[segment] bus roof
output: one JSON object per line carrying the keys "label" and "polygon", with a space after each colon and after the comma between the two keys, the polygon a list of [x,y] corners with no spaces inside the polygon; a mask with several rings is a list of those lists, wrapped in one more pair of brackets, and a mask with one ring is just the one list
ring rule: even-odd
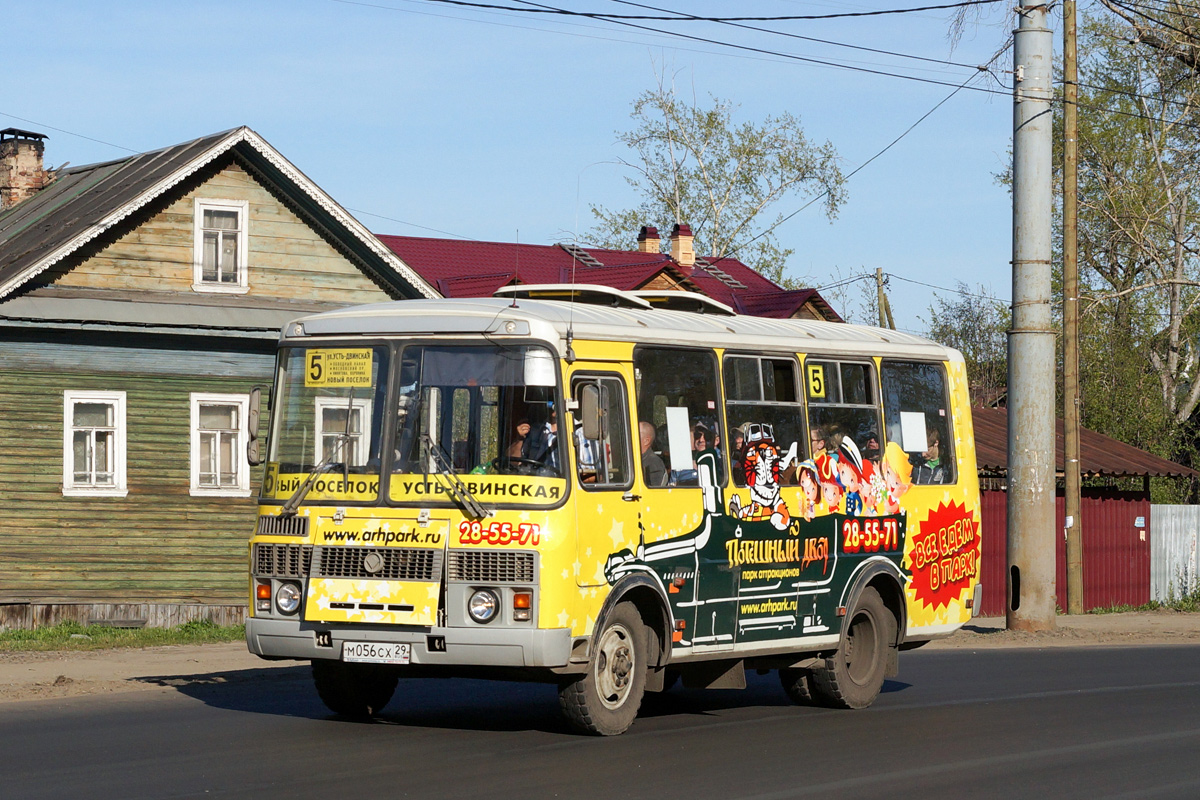
{"label": "bus roof", "polygon": [[565,351],[568,331],[575,340],[621,341],[652,344],[697,345],[743,350],[899,355],[961,361],[958,352],[918,336],[894,330],[804,319],[778,319],[677,310],[652,306],[632,294],[627,303],[613,294],[624,294],[606,286],[589,298],[582,292],[573,292],[573,300],[550,300],[516,296],[398,301],[353,307],[299,318],[283,328],[281,340],[295,343],[296,336],[389,335],[458,335],[487,334],[493,337],[531,337],[547,341],[562,355]]}

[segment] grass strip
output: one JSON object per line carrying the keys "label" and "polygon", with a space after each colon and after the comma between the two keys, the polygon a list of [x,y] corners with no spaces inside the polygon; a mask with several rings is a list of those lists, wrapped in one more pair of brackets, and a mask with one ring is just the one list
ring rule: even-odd
{"label": "grass strip", "polygon": [[217,643],[244,640],[245,625],[220,626],[208,620],[196,620],[171,628],[121,628],[65,622],[55,625],[36,628],[0,631],[0,652],[41,651],[74,651]]}

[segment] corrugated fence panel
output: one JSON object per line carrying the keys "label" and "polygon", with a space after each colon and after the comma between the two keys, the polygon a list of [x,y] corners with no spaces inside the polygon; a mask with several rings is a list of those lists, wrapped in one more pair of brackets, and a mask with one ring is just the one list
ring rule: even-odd
{"label": "corrugated fence panel", "polygon": [[1004,616],[1006,612],[1007,592],[1006,571],[1007,567],[1006,548],[1006,493],[999,491],[982,491],[981,495],[983,536],[982,541],[982,571],[983,593],[980,616]]}
{"label": "corrugated fence panel", "polygon": [[[1143,605],[1150,600],[1150,535],[1151,505],[1143,494],[1087,490],[1081,502],[1084,557],[1084,610],[1122,605]],[[986,616],[1004,616],[1007,604],[1006,493],[986,490],[982,495],[984,537],[983,542],[983,566],[984,596],[980,614]],[[1056,553],[1056,592],[1059,607],[1065,609],[1067,604],[1064,523],[1064,502],[1061,496],[1056,499],[1055,543]]]}
{"label": "corrugated fence panel", "polygon": [[[1118,492],[1086,492],[1081,502],[1084,550],[1084,610],[1122,605],[1139,606],[1148,603],[1150,598],[1150,524],[1151,508],[1148,498],[1140,493]],[[1061,607],[1066,605],[1065,546],[1062,542],[1064,573],[1057,589]]]}
{"label": "corrugated fence panel", "polygon": [[1200,533],[1200,506],[1166,505],[1154,504],[1151,509],[1151,598],[1156,601],[1164,602],[1187,595],[1197,588],[1197,577],[1200,573],[1200,553],[1197,546]]}

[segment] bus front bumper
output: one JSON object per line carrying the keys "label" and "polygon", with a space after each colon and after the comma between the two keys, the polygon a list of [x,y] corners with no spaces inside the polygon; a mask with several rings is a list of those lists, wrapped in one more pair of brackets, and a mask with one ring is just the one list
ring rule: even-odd
{"label": "bus front bumper", "polygon": [[[295,619],[252,618],[246,619],[246,641],[250,652],[266,658],[301,659],[340,659],[344,642],[410,643],[412,664],[446,666],[543,667],[552,668],[567,666],[573,642],[570,629],[452,628],[405,629],[303,622]],[[318,645],[318,634],[329,633],[329,645]]]}

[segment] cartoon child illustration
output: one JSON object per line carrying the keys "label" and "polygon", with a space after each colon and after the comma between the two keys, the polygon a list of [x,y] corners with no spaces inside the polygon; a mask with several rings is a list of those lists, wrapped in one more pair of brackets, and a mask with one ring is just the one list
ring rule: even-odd
{"label": "cartoon child illustration", "polygon": [[885,448],[881,466],[883,476],[884,492],[878,503],[880,514],[900,514],[900,497],[910,488],[912,476],[912,464],[898,443],[889,441]]}
{"label": "cartoon child illustration", "polygon": [[838,454],[823,453],[814,460],[817,466],[821,489],[825,505],[830,513],[842,512],[843,488],[838,479],[837,464],[839,458]]}
{"label": "cartoon child illustration", "polygon": [[751,435],[752,443],[747,447],[744,460],[744,469],[746,484],[750,491],[750,504],[744,507],[736,494],[730,500],[730,511],[732,515],[748,521],[760,521],[768,519],[777,530],[786,530],[790,523],[791,515],[780,494],[780,472],[787,469],[795,461],[797,445],[794,441],[782,458],[769,433],[769,426],[762,426],[768,430],[756,442]]}
{"label": "cartoon child illustration", "polygon": [[821,502],[821,493],[819,473],[815,462],[810,459],[801,463],[798,467],[799,483],[802,489],[804,498],[803,503],[803,513],[805,520],[810,521],[815,517],[817,504]]}
{"label": "cartoon child illustration", "polygon": [[864,465],[861,455],[853,440],[848,437],[842,440],[838,453],[837,472],[840,485],[845,489],[845,513],[849,516],[857,516],[861,513],[864,504],[862,495],[865,481],[863,473]]}

